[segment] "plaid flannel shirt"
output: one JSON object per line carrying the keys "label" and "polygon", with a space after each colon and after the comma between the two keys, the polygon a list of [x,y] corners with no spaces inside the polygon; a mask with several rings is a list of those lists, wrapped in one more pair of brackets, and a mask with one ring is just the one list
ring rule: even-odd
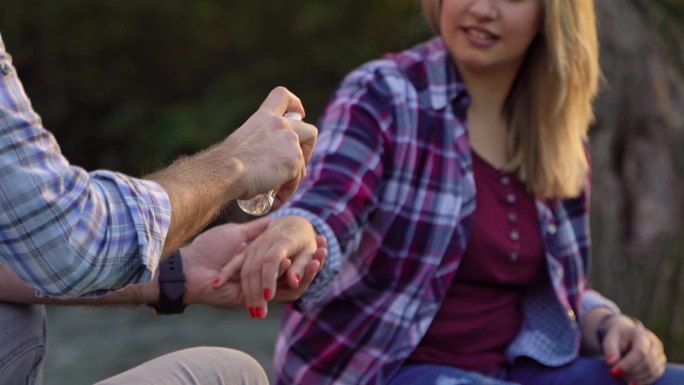
{"label": "plaid flannel shirt", "polygon": [[40,117],[35,113],[0,38],[0,262],[7,263],[21,279],[41,293],[53,296],[96,296],[129,284],[149,281],[157,267],[170,221],[170,204],[167,194],[158,184],[107,171],[87,172],[70,164],[62,155],[54,136],[43,128]]}
{"label": "plaid flannel shirt", "polygon": [[[364,65],[345,77],[320,122],[320,134],[309,172],[292,201],[274,216],[301,215],[310,220],[320,234],[328,236],[329,254],[325,267],[304,296],[286,311],[276,346],[275,367],[277,384],[384,384],[393,376],[420,341],[439,308],[465,250],[475,210],[475,189],[465,116],[470,98],[440,37],[407,50]],[[580,344],[578,316],[597,306],[615,306],[588,288],[586,278],[589,255],[589,183],[577,199],[536,201],[549,279],[527,295],[523,303],[524,320],[522,329],[507,351],[507,357],[528,356],[548,365],[561,365],[577,357]]]}

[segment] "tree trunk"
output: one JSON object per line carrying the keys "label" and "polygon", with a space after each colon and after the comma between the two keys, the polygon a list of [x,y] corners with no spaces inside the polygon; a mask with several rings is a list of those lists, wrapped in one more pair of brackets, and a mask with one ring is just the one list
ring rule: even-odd
{"label": "tree trunk", "polygon": [[682,61],[684,51],[680,41],[670,39],[662,33],[680,28],[676,17],[669,20],[660,3],[651,0],[597,0],[598,22],[602,47],[602,65],[606,79],[603,91],[596,103],[596,121],[590,132],[593,173],[592,226],[594,245],[593,249],[592,280],[594,287],[616,301],[623,311],[640,318],[664,340],[671,360],[684,361],[684,237],[683,209],[684,205],[684,123]]}

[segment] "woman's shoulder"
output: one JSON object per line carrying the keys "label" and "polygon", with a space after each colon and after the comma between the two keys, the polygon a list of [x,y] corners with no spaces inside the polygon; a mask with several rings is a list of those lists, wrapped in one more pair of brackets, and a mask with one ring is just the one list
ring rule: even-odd
{"label": "woman's shoulder", "polygon": [[424,70],[431,65],[437,63],[442,66],[448,58],[448,54],[442,39],[438,36],[431,39],[417,44],[405,50],[398,52],[385,54],[382,59],[395,63],[397,67],[409,74],[413,73],[422,69]]}
{"label": "woman's shoulder", "polygon": [[427,88],[436,71],[443,71],[448,55],[440,38],[433,39],[417,44],[403,51],[386,54],[380,58],[364,63],[349,73],[343,81],[343,86],[351,86],[384,90],[395,95],[400,95],[409,92],[419,92]]}

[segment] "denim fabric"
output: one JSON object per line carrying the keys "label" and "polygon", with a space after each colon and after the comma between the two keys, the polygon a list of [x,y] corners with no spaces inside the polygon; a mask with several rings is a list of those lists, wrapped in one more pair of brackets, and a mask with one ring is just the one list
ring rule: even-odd
{"label": "denim fabric", "polygon": [[97,385],[245,385],[268,385],[268,379],[262,367],[253,358],[246,354],[235,350],[210,347],[199,347],[180,351],[168,354],[152,360],[118,375],[98,383]]}
{"label": "denim fabric", "polygon": [[388,385],[409,385],[413,384],[428,385],[517,385],[517,384],[486,376],[477,372],[467,371],[453,367],[441,365],[427,364],[410,364],[402,367],[396,375],[389,381]]}
{"label": "denim fabric", "polygon": [[[587,385],[625,385],[626,381],[616,379],[609,373],[610,369],[603,360],[595,358],[581,357],[567,365],[556,368],[547,367],[529,360],[516,365],[510,369],[507,376],[509,380],[525,385],[574,385],[578,384]],[[668,364],[665,374],[652,385],[679,385],[684,384],[684,366],[676,364]]]}
{"label": "denim fabric", "polygon": [[[615,379],[610,373],[610,369],[602,359],[584,357],[580,357],[569,364],[558,367],[548,367],[529,359],[518,362],[514,365],[495,377],[489,377],[475,372],[471,372],[448,366],[425,364],[411,364],[403,366],[396,376],[391,379],[388,385],[409,385],[413,384],[428,385],[578,385],[625,385],[627,381]],[[679,385],[684,384],[684,365],[674,364],[668,364],[665,374],[652,385]]]}
{"label": "denim fabric", "polygon": [[0,385],[41,385],[43,381],[43,361],[46,351],[46,316],[44,306],[7,303],[0,302]]}

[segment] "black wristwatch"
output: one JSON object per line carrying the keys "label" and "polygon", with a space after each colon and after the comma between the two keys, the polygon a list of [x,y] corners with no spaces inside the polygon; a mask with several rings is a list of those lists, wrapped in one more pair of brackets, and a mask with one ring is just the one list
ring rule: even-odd
{"label": "black wristwatch", "polygon": [[158,303],[152,306],[156,313],[165,315],[170,314],[182,314],[186,306],[183,303],[183,297],[185,286],[185,276],[183,270],[182,260],[180,250],[176,250],[170,257],[160,263],[159,268],[159,298]]}

